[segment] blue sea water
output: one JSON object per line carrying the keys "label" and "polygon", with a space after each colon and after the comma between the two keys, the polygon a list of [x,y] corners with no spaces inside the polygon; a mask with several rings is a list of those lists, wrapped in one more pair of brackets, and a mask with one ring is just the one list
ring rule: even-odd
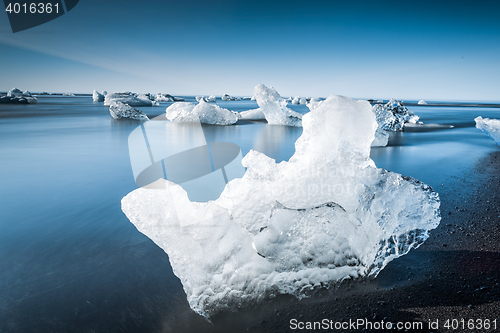
{"label": "blue sea water", "polygon": [[[167,255],[132,225],[121,211],[120,199],[137,187],[133,178],[128,149],[128,135],[138,126],[138,122],[112,120],[108,108],[88,97],[41,96],[37,105],[0,105],[0,332],[63,332],[120,331],[127,332],[150,331],[210,331],[214,328],[190,310],[180,283],[171,270]],[[418,115],[424,123],[447,124],[455,128],[410,132],[392,133],[388,147],[373,148],[371,154],[377,166],[419,179],[439,190],[448,179],[471,168],[490,152],[498,150],[498,146],[487,136],[475,128],[474,118],[480,115],[486,118],[500,118],[500,108],[414,106],[409,109]],[[279,161],[288,160],[294,154],[294,143],[303,129],[271,125],[261,122],[248,122],[228,127],[210,126],[208,133],[219,141],[229,141],[239,145],[244,156],[250,149],[258,150]],[[217,101],[221,106],[238,112],[258,107],[254,101]],[[151,117],[162,114],[169,103],[162,103],[159,107],[139,108]],[[297,111],[305,114],[309,109],[302,105],[289,105]]]}

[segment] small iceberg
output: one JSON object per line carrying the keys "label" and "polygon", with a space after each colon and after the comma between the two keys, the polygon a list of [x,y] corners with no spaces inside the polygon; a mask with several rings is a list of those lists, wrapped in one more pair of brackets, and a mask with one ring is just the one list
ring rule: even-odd
{"label": "small iceberg", "polygon": [[201,98],[199,104],[197,104],[186,102],[177,102],[169,106],[166,110],[166,118],[171,121],[180,122],[198,122],[215,125],[231,125],[237,122],[240,118],[238,113],[236,112],[225,109],[211,103],[207,103]]}
{"label": "small iceberg", "polygon": [[214,95],[210,95],[209,97],[201,96],[196,96],[195,98],[197,102],[199,102],[203,100],[205,102],[215,103],[216,101],[216,96]]}
{"label": "small iceberg", "polygon": [[93,101],[96,102],[104,102],[105,98],[105,91],[104,91],[101,93],[97,92],[99,91],[94,90],[93,93]]}
{"label": "small iceberg", "polygon": [[254,89],[254,95],[260,108],[264,114],[266,119],[269,124],[292,126],[301,127],[302,125],[302,114],[296,112],[286,107],[287,103],[273,87],[269,88],[262,84],[258,84]]}
{"label": "small iceberg", "polygon": [[500,145],[500,120],[496,119],[483,118],[480,116],[474,119],[476,123],[476,127],[488,135],[499,145]]}
{"label": "small iceberg", "polygon": [[231,96],[227,94],[225,94],[220,98],[224,101],[239,101],[242,100],[238,97]]}
{"label": "small iceberg", "polygon": [[165,94],[159,93],[155,96],[154,100],[158,102],[172,102],[183,101],[186,99],[182,98],[173,96],[169,94]]}
{"label": "small iceberg", "polygon": [[377,122],[380,128],[387,131],[402,131],[404,127],[405,123],[411,123],[416,124],[420,118],[407,110],[402,101],[391,99],[388,103],[384,104],[375,104],[372,109],[376,116]]}
{"label": "small iceberg", "polygon": [[38,101],[36,97],[32,96],[32,95],[28,90],[24,91],[24,92],[17,88],[13,88],[7,92],[7,95],[5,96],[0,97],[0,103],[11,104],[36,104]]}
{"label": "small iceberg", "polygon": [[428,103],[424,100],[420,100],[418,103],[418,105],[427,105]]}
{"label": "small iceberg", "polygon": [[109,108],[111,116],[115,119],[122,119],[143,120],[150,120],[145,113],[133,107],[123,103],[119,101],[113,101]]}
{"label": "small iceberg", "polygon": [[378,127],[375,133],[375,135],[374,139],[371,144],[371,147],[383,147],[387,146],[389,138],[389,133],[379,127]]}
{"label": "small iceberg", "polygon": [[158,102],[174,102],[174,100],[171,95],[166,94],[168,95],[163,95],[162,93],[159,93],[155,96],[154,100]]}
{"label": "small iceberg", "polygon": [[160,105],[156,102],[151,100],[148,95],[144,94],[136,94],[129,92],[124,92],[120,93],[110,93],[105,96],[104,103],[105,106],[111,106],[113,102],[120,102],[126,104],[130,106],[149,106]]}
{"label": "small iceberg", "polygon": [[63,93],[62,96],[76,96],[72,93],[66,92],[67,93]]}
{"label": "small iceberg", "polygon": [[[378,168],[370,157],[370,146],[378,126],[370,103],[332,95],[319,106],[303,117],[303,133],[295,145],[295,153],[289,160],[280,163],[259,152],[251,150],[241,162],[248,169],[243,177],[231,180],[217,200],[205,202],[191,202],[186,192],[180,185],[160,178],[154,186],[137,189],[122,199],[122,210],[133,224],[167,253],[175,275],[180,279],[190,306],[197,313],[208,318],[220,312],[258,304],[268,298],[281,294],[293,295],[299,298],[307,297],[312,290],[333,286],[343,281],[375,276],[391,261],[420,246],[429,236],[429,230],[436,228],[440,222],[439,197],[429,186],[412,178]],[[271,93],[273,103],[280,104],[275,91],[259,84],[256,90],[257,99]]]}
{"label": "small iceberg", "polygon": [[257,109],[247,110],[249,111],[244,111],[240,112],[240,115],[241,119],[246,120],[264,120],[266,119],[262,109],[258,108]]}

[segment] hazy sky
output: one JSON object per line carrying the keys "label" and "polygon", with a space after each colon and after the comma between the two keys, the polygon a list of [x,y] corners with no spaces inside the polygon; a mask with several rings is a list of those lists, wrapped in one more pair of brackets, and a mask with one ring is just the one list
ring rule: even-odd
{"label": "hazy sky", "polygon": [[282,95],[323,96],[338,94],[359,98],[446,99],[469,100],[500,100],[500,1],[272,1],[268,0],[240,1],[236,0],[220,1],[115,1],[81,0],[73,10],[51,22],[16,34],[12,34],[5,11],[0,16],[0,91],[15,87],[32,91],[89,92],[93,90],[152,92],[178,94],[252,95],[253,87],[259,83],[275,87]]}

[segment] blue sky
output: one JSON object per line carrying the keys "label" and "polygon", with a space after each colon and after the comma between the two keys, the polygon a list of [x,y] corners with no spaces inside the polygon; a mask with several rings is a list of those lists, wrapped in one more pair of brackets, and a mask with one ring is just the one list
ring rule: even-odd
{"label": "blue sky", "polygon": [[340,94],[356,98],[444,99],[467,100],[500,100],[500,21],[497,16],[500,11],[500,2],[496,1],[341,1],[189,1],[111,1],[81,0],[73,10],[51,22],[16,34],[11,32],[6,13],[0,14],[0,74],[0,90],[7,90],[15,86],[33,91],[90,92],[94,89],[113,91],[161,92],[175,94],[213,94],[252,95],[254,85],[261,83],[275,87],[282,95],[321,96]]}

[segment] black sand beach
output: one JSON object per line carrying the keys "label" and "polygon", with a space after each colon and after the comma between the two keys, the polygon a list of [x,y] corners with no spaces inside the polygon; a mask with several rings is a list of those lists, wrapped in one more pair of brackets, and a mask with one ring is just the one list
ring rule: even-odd
{"label": "black sand beach", "polygon": [[[421,247],[392,262],[381,272],[376,280],[341,286],[341,290],[332,291],[320,301],[316,298],[299,301],[287,297],[264,304],[252,320],[248,314],[227,314],[214,318],[214,330],[231,331],[237,327],[252,332],[301,332],[312,331],[353,332],[362,331],[387,332],[387,322],[392,323],[392,331],[419,332],[487,332],[500,330],[500,225],[500,206],[497,201],[500,196],[500,152],[494,152],[478,164],[473,172],[467,173],[435,189],[440,195],[442,220],[438,228],[432,231],[430,237]],[[354,330],[352,325],[336,326],[359,319],[372,324],[357,326]],[[313,328],[314,322],[329,324],[324,326],[317,324],[316,330],[307,329],[309,324]],[[399,331],[395,326],[399,322],[403,324]],[[230,328],[226,326],[231,322],[235,325]]]}

